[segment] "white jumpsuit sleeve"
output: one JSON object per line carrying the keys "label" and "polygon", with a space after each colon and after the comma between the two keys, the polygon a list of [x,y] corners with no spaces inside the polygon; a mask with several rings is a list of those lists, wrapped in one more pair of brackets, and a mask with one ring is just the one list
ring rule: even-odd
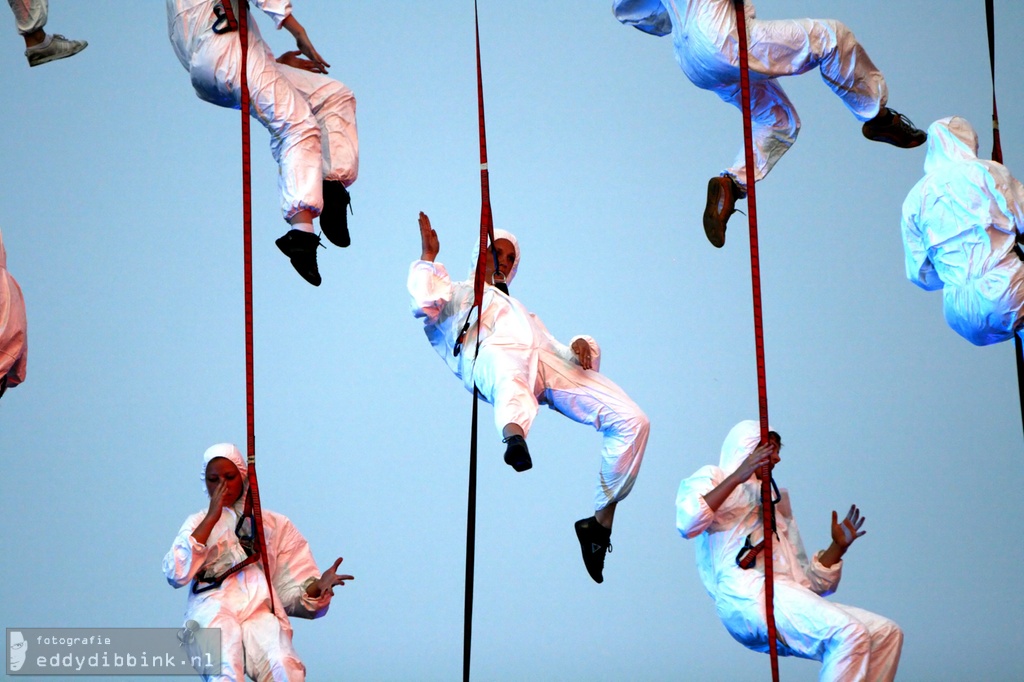
{"label": "white jumpsuit sleeve", "polygon": [[725,476],[721,469],[711,464],[703,467],[690,477],[681,481],[676,497],[676,526],[681,535],[688,539],[693,539],[711,527],[716,517],[716,512],[707,505],[704,496],[724,480]]}
{"label": "white jumpsuit sleeve", "polygon": [[657,36],[663,36],[669,34],[672,28],[670,16],[660,0],[613,0],[613,14],[621,23],[632,26],[647,33]]}
{"label": "white jumpsuit sleeve", "polygon": [[306,595],[306,588],[321,577],[308,543],[291,521],[278,514],[279,518],[274,540],[275,556],[273,577],[274,590],[289,616],[312,619],[321,617],[327,613],[332,597],[331,591],[323,592],[316,600]]}
{"label": "white jumpsuit sleeve", "polygon": [[276,28],[280,29],[286,18],[292,14],[292,5],[290,0],[254,0],[255,5],[273,20]]}
{"label": "white jumpsuit sleeve", "polygon": [[451,279],[444,265],[439,263],[421,260],[412,262],[407,281],[407,287],[411,297],[411,304],[414,317],[419,318],[425,318],[431,323],[436,323],[441,315],[446,304],[451,300],[453,288]]}
{"label": "white jumpsuit sleeve", "polygon": [[190,516],[181,527],[170,549],[163,559],[163,570],[170,586],[179,588],[189,584],[195,576],[200,571],[207,556],[207,546],[197,541],[192,537],[192,533],[205,515],[201,513]]}

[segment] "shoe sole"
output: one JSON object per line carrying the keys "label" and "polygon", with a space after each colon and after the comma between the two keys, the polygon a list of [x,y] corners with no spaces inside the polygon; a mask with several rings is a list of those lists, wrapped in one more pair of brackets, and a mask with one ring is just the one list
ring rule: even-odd
{"label": "shoe sole", "polygon": [[709,180],[707,191],[707,202],[703,217],[703,224],[706,236],[709,242],[717,248],[723,248],[725,241],[727,215],[724,219],[718,215],[718,207],[723,198],[723,192],[721,184],[716,177]]}
{"label": "shoe sole", "polygon": [[926,142],[927,136],[909,138],[870,130],[866,127],[862,127],[862,132],[865,138],[872,141],[886,143],[899,148],[910,149],[920,146]]}

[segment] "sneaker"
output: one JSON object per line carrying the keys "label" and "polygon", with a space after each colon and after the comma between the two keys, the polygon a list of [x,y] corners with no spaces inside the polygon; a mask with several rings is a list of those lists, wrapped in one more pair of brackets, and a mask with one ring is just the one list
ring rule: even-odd
{"label": "sneaker", "polygon": [[8,375],[4,375],[0,380],[0,398],[4,395],[7,389],[8,385]]}
{"label": "sneaker", "polygon": [[347,225],[347,215],[350,205],[350,196],[344,185],[339,181],[333,181],[323,180],[323,193],[324,207],[320,215],[320,228],[329,241],[337,246],[344,248],[350,245],[350,237]]}
{"label": "sneaker", "polygon": [[61,35],[48,33],[43,42],[35,46],[25,49],[25,55],[31,68],[43,64],[72,56],[85,49],[88,44],[85,40],[70,40]]}
{"label": "sneaker", "polygon": [[603,569],[606,553],[612,551],[610,540],[611,530],[604,527],[593,516],[578,521],[574,524],[577,537],[579,541],[585,566],[591,578],[598,583],[603,583]]}
{"label": "sneaker", "polygon": [[724,246],[725,240],[726,225],[729,218],[735,211],[735,201],[742,193],[731,176],[717,176],[709,179],[707,191],[707,201],[703,217],[705,233],[710,243],[717,248]]}
{"label": "sneaker", "polygon": [[927,133],[919,129],[905,116],[888,107],[883,107],[876,117],[864,123],[862,127],[862,133],[868,139],[875,141],[884,142],[902,148],[913,148],[919,146],[927,140]]}
{"label": "sneaker", "polygon": [[532,460],[524,437],[519,435],[512,435],[502,440],[507,446],[504,456],[504,461],[517,472],[523,472],[532,468]]}
{"label": "sneaker", "polygon": [[314,286],[319,286],[322,280],[317,268],[316,251],[320,243],[319,237],[314,234],[295,229],[291,229],[284,235],[276,240],[276,245],[290,259],[291,263],[300,276]]}

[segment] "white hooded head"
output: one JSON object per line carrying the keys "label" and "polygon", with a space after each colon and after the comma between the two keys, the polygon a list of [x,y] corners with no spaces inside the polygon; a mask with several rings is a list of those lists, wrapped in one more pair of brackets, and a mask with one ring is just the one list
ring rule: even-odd
{"label": "white hooded head", "polygon": [[761,437],[760,422],[752,420],[745,420],[734,426],[727,435],[722,445],[719,466],[727,476],[735,471],[743,461],[759,444]]}
{"label": "white hooded head", "polygon": [[935,121],[929,126],[924,167],[926,173],[931,173],[946,164],[962,161],[973,161],[978,159],[978,134],[968,120],[958,116],[952,116]]}
{"label": "white hooded head", "polygon": [[204,483],[203,491],[208,492],[206,485],[206,478],[207,466],[214,458],[224,458],[231,462],[237,469],[243,479],[242,496],[238,499],[243,501],[248,488],[247,472],[248,470],[247,462],[235,445],[230,443],[220,443],[210,447],[204,452],[202,476]]}
{"label": "white hooded head", "polygon": [[[506,285],[511,283],[517,271],[521,255],[518,241],[513,234],[505,230],[498,228],[493,228],[494,241],[502,239],[509,241],[513,245],[515,252],[515,261],[509,273],[506,273],[505,278]],[[476,267],[479,256],[479,241],[477,240],[474,244],[469,274],[470,279],[475,278]]]}

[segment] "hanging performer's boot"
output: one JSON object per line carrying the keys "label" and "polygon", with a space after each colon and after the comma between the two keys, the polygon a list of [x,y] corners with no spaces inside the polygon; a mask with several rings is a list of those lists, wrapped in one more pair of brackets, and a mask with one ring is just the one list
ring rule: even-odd
{"label": "hanging performer's boot", "polygon": [[528,470],[532,467],[532,460],[524,437],[520,435],[512,435],[502,440],[507,446],[504,456],[504,461],[516,471],[521,472]]}
{"label": "hanging performer's boot", "polygon": [[731,176],[714,176],[708,181],[707,201],[703,217],[703,222],[706,235],[710,243],[717,248],[724,246],[725,240],[726,225],[729,218],[735,211],[735,203],[737,199],[742,197],[743,193]]}
{"label": "hanging performer's boot", "polygon": [[291,263],[300,276],[314,286],[319,286],[322,280],[317,265],[316,251],[320,244],[320,238],[315,234],[295,229],[291,229],[284,235],[276,240],[276,245],[290,259]]}
{"label": "hanging performer's boot", "polygon": [[580,544],[584,563],[588,573],[595,582],[603,583],[603,569],[606,553],[612,550],[610,540],[611,530],[602,526],[593,516],[578,521],[574,524],[576,533]]}
{"label": "hanging performer's boot", "polygon": [[344,248],[350,245],[350,237],[347,225],[347,215],[350,205],[350,196],[344,185],[339,181],[323,180],[323,193],[324,207],[320,215],[320,227],[324,236],[334,245]]}
{"label": "hanging performer's boot", "polygon": [[862,127],[862,133],[869,140],[883,142],[902,148],[913,148],[919,146],[927,140],[927,133],[919,129],[905,116],[888,107],[882,107],[878,115],[874,118],[864,123]]}

